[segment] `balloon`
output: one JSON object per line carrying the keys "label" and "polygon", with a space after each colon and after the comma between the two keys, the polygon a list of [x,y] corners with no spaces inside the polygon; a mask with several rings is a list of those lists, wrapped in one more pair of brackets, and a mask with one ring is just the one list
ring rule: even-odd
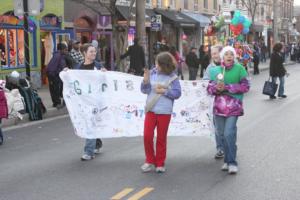
{"label": "balloon", "polygon": [[237,25],[239,23],[239,19],[237,18],[233,18],[231,21],[232,26],[233,25]]}
{"label": "balloon", "polygon": [[240,16],[239,19],[239,23],[244,23],[245,19],[245,17],[244,16]]}
{"label": "balloon", "polygon": [[222,27],[224,24],[225,26],[225,20],[223,16],[222,17],[221,16],[217,22],[216,21],[215,27],[218,29]]}
{"label": "balloon", "polygon": [[243,35],[239,35],[237,38],[238,41],[243,41],[244,39]]}
{"label": "balloon", "polygon": [[233,31],[236,29],[234,25],[230,24],[230,30]]}
{"label": "balloon", "polygon": [[234,13],[234,18],[240,19],[238,18],[241,16],[241,12],[238,10],[237,9]]}
{"label": "balloon", "polygon": [[243,32],[243,34],[248,34],[249,32],[249,28],[248,27],[244,27]]}
{"label": "balloon", "polygon": [[251,21],[248,19],[246,19],[243,24],[245,28],[246,26],[248,29],[251,25]]}

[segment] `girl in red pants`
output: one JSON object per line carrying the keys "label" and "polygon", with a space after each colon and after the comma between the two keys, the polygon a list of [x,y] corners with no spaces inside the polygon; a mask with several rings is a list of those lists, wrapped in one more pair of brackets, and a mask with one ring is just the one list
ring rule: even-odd
{"label": "girl in red pants", "polygon": [[[141,90],[143,93],[148,95],[147,98],[145,113],[146,112],[144,127],[144,145],[146,157],[145,163],[141,166],[142,172],[148,172],[156,170],[156,172],[161,173],[165,172],[166,147],[167,139],[167,134],[173,108],[174,100],[179,98],[181,95],[181,87],[175,71],[176,67],[176,62],[173,56],[169,52],[164,52],[157,55],[155,68],[151,70],[145,69],[143,81],[141,85]],[[154,148],[154,133],[155,128],[157,129],[156,152]]]}

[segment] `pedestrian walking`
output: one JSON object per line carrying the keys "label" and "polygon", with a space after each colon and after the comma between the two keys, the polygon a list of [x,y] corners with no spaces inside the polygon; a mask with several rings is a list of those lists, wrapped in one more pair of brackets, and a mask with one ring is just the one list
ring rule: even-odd
{"label": "pedestrian walking", "polygon": [[80,51],[80,41],[74,40],[72,42],[72,48],[69,54],[75,62],[75,65],[77,65],[84,62],[84,58],[81,52]]}
{"label": "pedestrian walking", "polygon": [[200,78],[203,78],[204,71],[205,71],[210,63],[210,51],[209,47],[204,47],[203,52],[200,54],[202,54],[200,58],[201,69],[200,74]]}
{"label": "pedestrian walking", "polygon": [[63,106],[61,100],[62,81],[60,79],[59,74],[63,69],[67,67],[65,58],[65,54],[66,54],[68,50],[66,45],[60,42],[57,46],[57,51],[53,53],[53,56],[47,66],[46,72],[47,74],[49,85],[49,89],[53,105],[53,107],[60,108]]}
{"label": "pedestrian walking", "polygon": [[[221,45],[211,46],[211,63],[207,68],[204,74],[203,79],[204,80],[210,80],[209,71],[219,67],[220,65],[221,67],[221,60],[220,53],[222,49],[222,47]],[[224,157],[224,143],[223,139],[216,130],[215,133],[216,149],[217,151],[215,155],[215,159],[220,159]],[[215,123],[215,120],[214,121]]]}
{"label": "pedestrian walking", "polygon": [[[283,66],[284,60],[284,58],[282,54],[281,53],[283,49],[283,45],[280,43],[276,43],[273,48],[273,52],[271,56],[269,71],[270,77],[272,77],[272,82],[275,83],[277,82],[277,79],[279,79],[279,84],[278,97],[284,98],[288,97],[284,94],[284,87],[286,71],[285,67]],[[269,97],[271,98],[269,99],[276,99],[276,96],[274,95]]]}
{"label": "pedestrian walking", "polygon": [[184,80],[184,77],[182,67],[183,60],[180,55],[180,54],[173,45],[170,49],[170,52],[175,59],[177,63],[176,67],[177,71],[177,75],[182,78],[180,79],[183,80]]}
{"label": "pedestrian walking", "polygon": [[256,45],[254,45],[253,59],[254,69],[254,73],[252,74],[257,75],[259,74],[259,68],[260,58],[259,47]]}
{"label": "pedestrian walking", "polygon": [[130,56],[130,65],[128,73],[131,73],[135,75],[141,76],[143,73],[143,69],[145,68],[146,64],[145,59],[145,55],[143,47],[139,45],[139,40],[140,39],[136,38],[134,40],[134,45],[130,46],[128,50],[125,54],[121,55],[121,59],[123,59],[127,57],[128,56]]}
{"label": "pedestrian walking", "polygon": [[[167,169],[165,168],[166,152],[167,134],[172,112],[173,108],[174,100],[179,98],[181,95],[181,89],[179,81],[175,71],[176,67],[174,58],[169,52],[162,52],[156,56],[156,67],[150,71],[147,69],[144,70],[144,78],[141,85],[141,92],[148,95],[147,98],[145,110],[146,115],[144,125],[144,146],[146,158],[145,163],[141,166],[142,172],[149,172],[154,170],[158,173],[163,173]],[[154,150],[154,130],[157,129],[156,150]]]}
{"label": "pedestrian walking", "polygon": [[243,107],[243,94],[248,92],[250,86],[247,77],[248,76],[247,72],[243,66],[235,61],[236,59],[236,53],[233,47],[227,45],[221,52],[221,58],[222,62],[220,67],[211,68],[209,72],[210,80],[207,90],[209,94],[214,95],[215,97],[213,109],[216,131],[222,138],[224,142],[224,163],[221,169],[224,171],[228,171],[229,174],[236,174],[238,171],[238,164],[236,159],[237,149],[236,143],[237,135],[237,123],[238,117],[244,114]]}
{"label": "pedestrian walking", "polygon": [[[84,56],[84,62],[78,65],[77,65],[76,69],[83,70],[99,70],[106,71],[99,62],[95,61],[96,57],[97,50],[96,49],[92,44],[88,43],[87,43],[83,45],[82,44],[81,51]],[[86,139],[84,149],[84,153],[81,158],[82,161],[93,160],[91,159],[95,158],[95,154],[99,154],[100,153],[100,149],[102,146],[102,140],[98,138],[99,139]]]}
{"label": "pedestrian walking", "polygon": [[190,50],[190,51],[187,55],[185,61],[188,67],[189,71],[189,80],[196,80],[197,75],[199,67],[199,60],[196,54],[196,50],[198,50],[194,47],[193,46]]}

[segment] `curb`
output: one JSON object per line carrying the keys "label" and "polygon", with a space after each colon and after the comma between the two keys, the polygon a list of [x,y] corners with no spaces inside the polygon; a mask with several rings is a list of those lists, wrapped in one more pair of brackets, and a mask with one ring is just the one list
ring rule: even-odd
{"label": "curb", "polygon": [[[29,114],[27,113],[25,114],[23,114],[23,119],[21,120],[17,118],[7,119],[2,119],[2,128],[14,126],[24,124],[30,122],[34,122],[30,120],[29,119]],[[47,108],[47,112],[43,115],[43,119],[53,118],[59,116],[68,114],[67,108],[65,107],[61,109],[52,108],[51,106],[51,108]],[[40,120],[38,121],[42,121],[44,120]]]}

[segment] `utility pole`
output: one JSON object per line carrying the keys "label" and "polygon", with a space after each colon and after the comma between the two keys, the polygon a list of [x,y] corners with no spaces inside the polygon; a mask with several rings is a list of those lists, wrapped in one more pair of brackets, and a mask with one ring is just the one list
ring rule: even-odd
{"label": "utility pole", "polygon": [[30,79],[30,60],[29,43],[29,36],[28,32],[29,32],[28,15],[29,10],[28,9],[28,0],[23,0],[24,18],[24,35],[25,57],[26,76],[26,77],[29,81]]}
{"label": "utility pole", "polygon": [[278,6],[278,0],[273,0],[273,36],[274,34],[273,38],[273,42],[274,44],[278,42],[279,42],[278,33],[278,13],[279,15]]}
{"label": "utility pole", "polygon": [[137,0],[136,3],[136,35],[140,40],[141,43],[144,48],[146,47],[146,40],[145,23],[145,0]]}

